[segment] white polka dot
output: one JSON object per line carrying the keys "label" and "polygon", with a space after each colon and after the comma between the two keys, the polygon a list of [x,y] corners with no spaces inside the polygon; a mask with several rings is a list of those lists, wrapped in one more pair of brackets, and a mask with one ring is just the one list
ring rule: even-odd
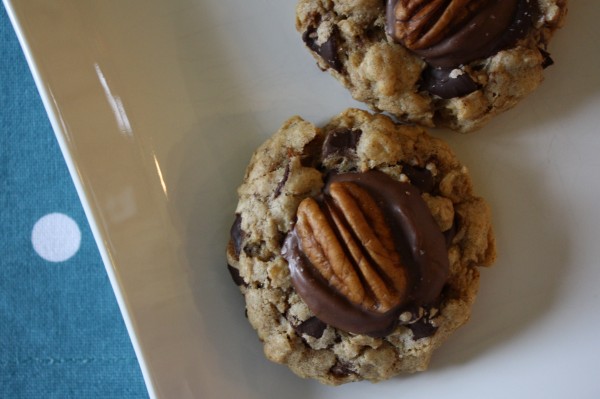
{"label": "white polka dot", "polygon": [[70,217],[61,213],[52,213],[44,216],[37,221],[33,227],[31,238],[34,249],[40,257],[51,262],[62,262],[72,257],[78,251],[81,241],[81,232],[76,222]]}

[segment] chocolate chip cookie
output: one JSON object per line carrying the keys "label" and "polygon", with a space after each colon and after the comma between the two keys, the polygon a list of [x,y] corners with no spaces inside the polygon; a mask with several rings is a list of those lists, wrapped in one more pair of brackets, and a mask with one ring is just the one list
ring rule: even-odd
{"label": "chocolate chip cookie", "polygon": [[290,119],[254,153],[238,191],[239,199],[227,249],[228,270],[245,297],[248,319],[262,341],[267,359],[287,365],[296,374],[333,385],[362,380],[380,381],[401,373],[425,370],[435,349],[455,330],[467,321],[478,288],[479,274],[477,267],[489,265],[495,260],[495,246],[488,204],[474,193],[468,172],[445,143],[429,135],[420,127],[398,124],[384,115],[350,108],[320,128],[297,116]]}
{"label": "chocolate chip cookie", "polygon": [[567,11],[566,0],[300,0],[297,6],[296,26],[305,44],[315,57],[320,68],[328,71],[349,89],[354,98],[367,104],[375,110],[389,112],[403,121],[428,126],[444,126],[463,132],[474,131],[494,116],[512,107],[541,83],[544,69],[553,63],[547,48],[549,41],[555,30],[561,26]]}

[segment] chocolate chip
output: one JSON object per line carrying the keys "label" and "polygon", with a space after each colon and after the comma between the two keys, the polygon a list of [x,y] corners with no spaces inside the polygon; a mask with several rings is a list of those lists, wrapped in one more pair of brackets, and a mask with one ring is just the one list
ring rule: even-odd
{"label": "chocolate chip", "polygon": [[228,264],[227,267],[232,279],[237,286],[247,286],[247,285],[244,280],[241,276],[238,269]]}
{"label": "chocolate chip", "polygon": [[274,198],[276,198],[281,194],[281,190],[282,190],[289,177],[290,171],[290,163],[288,162],[284,170],[284,174],[281,181],[279,182],[277,186],[274,194]]}
{"label": "chocolate chip", "polygon": [[329,37],[325,42],[320,45],[316,43],[318,38],[316,28],[310,27],[303,33],[302,38],[308,48],[316,53],[332,68],[338,72],[341,72],[342,68],[342,63],[338,56],[339,38],[339,32],[337,26],[334,25]]}
{"label": "chocolate chip", "polygon": [[445,99],[449,99],[464,96],[477,90],[478,86],[466,72],[453,77],[452,72],[456,69],[452,68],[441,68],[428,66],[423,72],[421,84],[421,89]]}
{"label": "chocolate chip", "polygon": [[495,51],[496,52],[514,45],[518,40],[526,36],[537,19],[540,13],[539,5],[539,1],[519,0],[512,24],[507,29],[502,37],[497,41]]}
{"label": "chocolate chip", "polygon": [[543,57],[543,61],[541,65],[544,69],[554,64],[554,62],[550,55],[551,54],[543,49],[540,48],[538,49]]}
{"label": "chocolate chip", "polygon": [[406,325],[412,332],[414,340],[418,340],[424,338],[434,335],[438,328],[438,327],[432,325],[429,319],[424,317],[411,324]]}
{"label": "chocolate chip", "polygon": [[320,154],[323,142],[321,134],[317,136],[303,147],[303,156],[300,161],[301,165],[304,167],[316,167],[319,160],[318,158]]}
{"label": "chocolate chip", "polygon": [[305,334],[315,338],[321,338],[327,325],[316,317],[313,316],[296,326],[293,326],[294,330],[300,335]]}
{"label": "chocolate chip", "polygon": [[243,239],[245,234],[241,228],[241,223],[242,221],[241,214],[237,213],[233,224],[230,230],[230,235],[233,245],[234,251],[236,258],[239,258],[240,253]]}
{"label": "chocolate chip", "polygon": [[406,175],[410,180],[411,184],[417,187],[421,192],[428,193],[432,192],[434,185],[434,179],[432,173],[428,169],[420,167],[414,166],[404,163],[402,163],[402,173]]}
{"label": "chocolate chip", "polygon": [[324,158],[332,156],[341,156],[346,157],[354,154],[359,140],[362,134],[362,131],[358,129],[353,130],[345,128],[341,128],[330,131],[325,139],[322,150],[322,157]]}

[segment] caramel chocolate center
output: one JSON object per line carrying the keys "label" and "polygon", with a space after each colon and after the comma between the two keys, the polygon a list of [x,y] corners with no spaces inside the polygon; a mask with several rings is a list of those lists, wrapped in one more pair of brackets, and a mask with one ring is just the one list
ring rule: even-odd
{"label": "caramel chocolate center", "polygon": [[320,197],[307,199],[299,207],[297,224],[286,237],[282,252],[289,265],[292,282],[297,292],[317,318],[330,325],[352,333],[380,336],[386,335],[397,325],[399,313],[411,307],[432,305],[439,296],[449,274],[449,264],[445,240],[420,194],[420,190],[412,184],[399,182],[380,171],[370,171],[363,173],[348,173],[333,175],[328,179]]}
{"label": "caramel chocolate center", "polygon": [[387,33],[396,41],[403,44],[421,57],[431,66],[446,68],[455,67],[480,58],[484,58],[512,45],[519,39],[525,36],[531,27],[538,1],[525,0],[387,0]]}

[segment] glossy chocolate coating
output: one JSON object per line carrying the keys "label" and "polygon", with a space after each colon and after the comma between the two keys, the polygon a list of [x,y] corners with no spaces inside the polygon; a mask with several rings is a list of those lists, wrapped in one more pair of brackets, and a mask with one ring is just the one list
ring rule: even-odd
{"label": "glossy chocolate coating", "polygon": [[[425,49],[412,50],[424,59],[429,65],[446,68],[456,67],[480,58],[485,58],[499,51],[512,45],[520,38],[524,37],[532,26],[532,20],[537,9],[537,1],[529,0],[492,0],[489,4],[479,11],[459,29],[451,33],[444,39]],[[396,40],[393,35],[393,25],[395,21],[394,10],[399,0],[388,0],[387,7],[387,32]]]}
{"label": "glossy chocolate coating", "polygon": [[402,306],[392,309],[385,314],[367,310],[352,303],[332,288],[314,269],[302,251],[301,243],[294,229],[286,237],[282,254],[288,261],[292,282],[297,292],[314,314],[325,323],[349,332],[374,336],[385,336],[396,326],[399,314],[407,306],[426,306],[432,304],[439,296],[449,274],[449,264],[445,240],[420,194],[420,190],[411,184],[398,182],[380,171],[370,171],[363,173],[346,173],[331,176],[324,187],[324,195],[328,195],[328,187],[333,182],[353,182],[369,192],[381,208],[391,228],[396,248],[408,272],[410,281],[408,301]]}
{"label": "glossy chocolate coating", "polygon": [[455,68],[442,68],[432,67],[428,66],[424,71],[422,76],[421,89],[425,90],[444,99],[447,99],[464,96],[477,90],[478,86],[471,78],[468,74],[464,73],[456,77],[452,77],[452,72]]}

